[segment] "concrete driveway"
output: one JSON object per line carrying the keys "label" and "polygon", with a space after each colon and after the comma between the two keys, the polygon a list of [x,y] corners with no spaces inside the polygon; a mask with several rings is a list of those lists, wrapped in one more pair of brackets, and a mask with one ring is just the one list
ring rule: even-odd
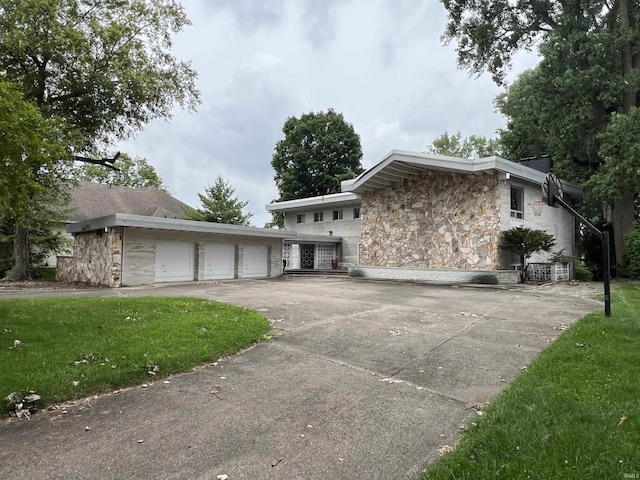
{"label": "concrete driveway", "polygon": [[85,400],[36,415],[29,421],[13,419],[0,421],[0,478],[59,478],[72,479],[149,478],[230,479],[398,479],[414,477],[436,458],[441,447],[454,444],[465,422],[475,415],[474,406],[488,401],[508,385],[509,381],[570,323],[603,306],[589,297],[600,292],[599,285],[483,288],[377,282],[335,277],[286,277],[282,279],[65,292],[3,292],[0,297],[31,295],[147,295],[196,296],[256,308],[273,322],[275,339],[193,372],[153,382],[146,388],[138,387]]}

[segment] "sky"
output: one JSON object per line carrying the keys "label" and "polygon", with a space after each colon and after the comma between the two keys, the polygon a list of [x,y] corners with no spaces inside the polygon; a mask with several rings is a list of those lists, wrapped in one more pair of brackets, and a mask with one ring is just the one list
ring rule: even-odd
{"label": "sky", "polygon": [[[505,120],[493,107],[494,98],[501,92],[486,73],[476,79],[457,67],[455,43],[445,46],[441,39],[448,16],[439,0],[181,0],[192,24],[174,37],[173,53],[178,59],[189,61],[198,73],[197,85],[203,98],[196,114],[176,109],[171,119],[154,121],[134,138],[118,146],[121,151],[149,160],[174,196],[195,208],[202,207],[198,196],[221,175],[234,189],[237,199],[249,202],[243,211],[253,213],[252,225],[262,227],[271,218],[264,206],[278,197],[271,161],[276,143],[283,138],[282,128],[287,118],[331,108],[340,113],[361,137],[364,169],[374,165],[393,149],[421,151],[444,132],[495,137],[497,129],[504,127]],[[534,53],[516,57],[509,80],[537,62]]]}

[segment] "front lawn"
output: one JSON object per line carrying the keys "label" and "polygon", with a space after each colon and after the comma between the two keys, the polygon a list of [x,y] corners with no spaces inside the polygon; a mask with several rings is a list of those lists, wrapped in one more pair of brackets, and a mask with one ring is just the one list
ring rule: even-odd
{"label": "front lawn", "polygon": [[589,315],[568,329],[548,348],[540,354],[484,412],[483,416],[474,419],[454,450],[441,458],[422,476],[422,480],[447,479],[609,479],[640,478],[640,341],[640,284],[622,283],[614,290],[612,301],[612,317],[607,320],[602,312]]}
{"label": "front lawn", "polygon": [[34,391],[41,396],[44,405],[94,394],[152,380],[230,355],[256,342],[262,341],[269,328],[268,320],[257,312],[241,307],[199,299],[198,298],[69,298],[0,300],[0,413],[6,414],[8,410],[4,397],[15,391]]}

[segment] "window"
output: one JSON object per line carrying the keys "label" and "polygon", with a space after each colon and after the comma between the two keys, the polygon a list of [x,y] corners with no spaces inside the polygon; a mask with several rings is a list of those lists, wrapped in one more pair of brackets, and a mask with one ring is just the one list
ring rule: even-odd
{"label": "window", "polygon": [[296,223],[298,224],[305,223],[305,214],[298,214],[296,218]]}
{"label": "window", "polygon": [[353,209],[353,218],[355,219],[359,219],[360,217],[360,209],[361,208],[357,207]]}
{"label": "window", "polygon": [[522,188],[515,187],[511,187],[510,202],[511,218],[524,219],[524,192]]}
{"label": "window", "polygon": [[323,212],[315,212],[314,215],[314,222],[322,222],[323,220]]}
{"label": "window", "polygon": [[333,213],[333,220],[342,220],[343,218],[343,210],[334,210]]}

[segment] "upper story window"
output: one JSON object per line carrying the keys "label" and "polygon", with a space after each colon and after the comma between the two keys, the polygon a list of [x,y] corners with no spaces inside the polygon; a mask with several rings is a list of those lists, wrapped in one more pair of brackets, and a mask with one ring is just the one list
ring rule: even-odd
{"label": "upper story window", "polygon": [[360,209],[361,208],[357,207],[353,209],[353,218],[355,219],[359,219],[360,217]]}
{"label": "upper story window", "polygon": [[333,220],[342,220],[343,218],[343,210],[341,209],[339,210],[334,210],[333,213]]}
{"label": "upper story window", "polygon": [[296,223],[298,224],[305,223],[305,214],[297,214],[296,219]]}
{"label": "upper story window", "polygon": [[314,222],[322,222],[323,220],[323,212],[315,212],[314,215]]}
{"label": "upper story window", "polygon": [[512,218],[520,219],[524,219],[524,189],[517,187],[511,187],[510,200],[510,214]]}

